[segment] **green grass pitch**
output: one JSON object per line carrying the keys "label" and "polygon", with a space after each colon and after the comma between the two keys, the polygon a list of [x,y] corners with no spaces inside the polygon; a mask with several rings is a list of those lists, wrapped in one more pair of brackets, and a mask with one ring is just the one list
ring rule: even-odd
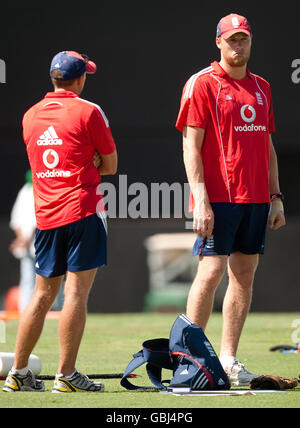
{"label": "green grass pitch", "polygon": [[[53,381],[46,381],[46,393],[6,393],[2,391],[3,381],[0,382],[0,408],[91,408],[114,409],[172,409],[219,408],[300,408],[300,387],[282,394],[269,394],[253,396],[194,397],[174,396],[154,391],[128,391],[121,387],[119,379],[104,380],[105,392],[101,394],[89,393],[51,394]],[[136,314],[89,314],[84,335],[77,362],[77,369],[85,373],[122,373],[131,359],[133,354],[141,349],[142,342],[148,339],[168,337],[171,327],[178,314],[140,313]],[[281,314],[260,314],[250,313],[242,335],[238,357],[250,372],[261,374],[273,374],[283,376],[298,377],[300,370],[300,354],[285,354],[269,351],[270,347],[282,343],[291,344],[292,321],[300,318],[300,314],[291,313]],[[58,351],[57,331],[58,321],[47,320],[40,340],[34,351],[42,360],[42,374],[54,375],[57,369]],[[218,354],[221,334],[221,314],[213,313],[205,332]],[[17,329],[18,321],[10,320],[6,327],[6,344],[0,344],[0,352],[13,352]],[[151,386],[144,365],[135,372],[141,376],[133,382]],[[169,379],[171,373],[166,370],[163,374],[165,379]]]}

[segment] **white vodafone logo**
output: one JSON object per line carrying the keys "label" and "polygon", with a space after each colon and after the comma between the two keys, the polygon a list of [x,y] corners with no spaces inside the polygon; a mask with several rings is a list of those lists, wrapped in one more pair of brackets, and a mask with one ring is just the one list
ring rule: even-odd
{"label": "white vodafone logo", "polygon": [[240,126],[234,126],[235,131],[238,132],[267,132],[267,126],[264,124],[259,125],[255,125],[253,122],[255,121],[257,114],[256,115],[256,110],[250,105],[244,105],[241,109],[241,116],[244,121],[249,124],[252,123],[251,125],[247,125],[247,124]]}
{"label": "white vodafone logo", "polygon": [[43,161],[46,167],[50,169],[51,169],[55,168],[58,164],[59,162],[59,157],[57,152],[52,149],[47,149],[43,154]]}
{"label": "white vodafone logo", "polygon": [[241,109],[241,115],[243,120],[248,123],[253,123],[256,118],[256,112],[254,108],[252,106],[248,105],[244,105]]}

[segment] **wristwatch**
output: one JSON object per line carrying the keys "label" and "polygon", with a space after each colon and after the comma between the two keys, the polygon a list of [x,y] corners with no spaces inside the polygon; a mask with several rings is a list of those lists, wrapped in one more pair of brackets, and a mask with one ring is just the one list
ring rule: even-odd
{"label": "wristwatch", "polygon": [[271,201],[271,202],[277,199],[281,199],[283,202],[284,198],[284,195],[280,192],[276,193],[274,193],[270,195]]}

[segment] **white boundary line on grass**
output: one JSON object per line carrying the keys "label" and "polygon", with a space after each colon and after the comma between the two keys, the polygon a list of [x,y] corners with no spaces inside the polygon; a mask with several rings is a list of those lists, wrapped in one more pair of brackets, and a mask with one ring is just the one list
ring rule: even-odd
{"label": "white boundary line on grass", "polygon": [[173,391],[161,391],[161,393],[174,395],[175,396],[240,396],[266,394],[275,394],[275,393],[279,394],[286,393],[286,391],[276,390],[243,390],[213,391],[187,391],[179,390],[180,388],[179,387],[177,391],[174,387]]}

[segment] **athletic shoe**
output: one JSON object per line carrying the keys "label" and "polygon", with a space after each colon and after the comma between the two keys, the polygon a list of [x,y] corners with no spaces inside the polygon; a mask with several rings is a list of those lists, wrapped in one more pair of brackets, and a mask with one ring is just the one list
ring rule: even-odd
{"label": "athletic shoe", "polygon": [[10,371],[6,379],[5,384],[2,391],[9,392],[27,391],[32,392],[41,392],[45,391],[44,382],[36,379],[32,371],[29,369],[26,375],[21,375],[16,371]]}
{"label": "athletic shoe", "polygon": [[104,386],[102,383],[96,382],[91,381],[86,375],[82,374],[77,371],[70,377],[66,377],[57,373],[54,383],[54,386],[52,390],[53,393],[60,393],[81,392],[104,392]]}
{"label": "athletic shoe", "polygon": [[252,380],[253,379],[259,376],[260,375],[253,374],[247,371],[242,363],[236,359],[234,359],[230,366],[223,366],[224,370],[228,376],[231,384],[237,386],[247,386]]}

